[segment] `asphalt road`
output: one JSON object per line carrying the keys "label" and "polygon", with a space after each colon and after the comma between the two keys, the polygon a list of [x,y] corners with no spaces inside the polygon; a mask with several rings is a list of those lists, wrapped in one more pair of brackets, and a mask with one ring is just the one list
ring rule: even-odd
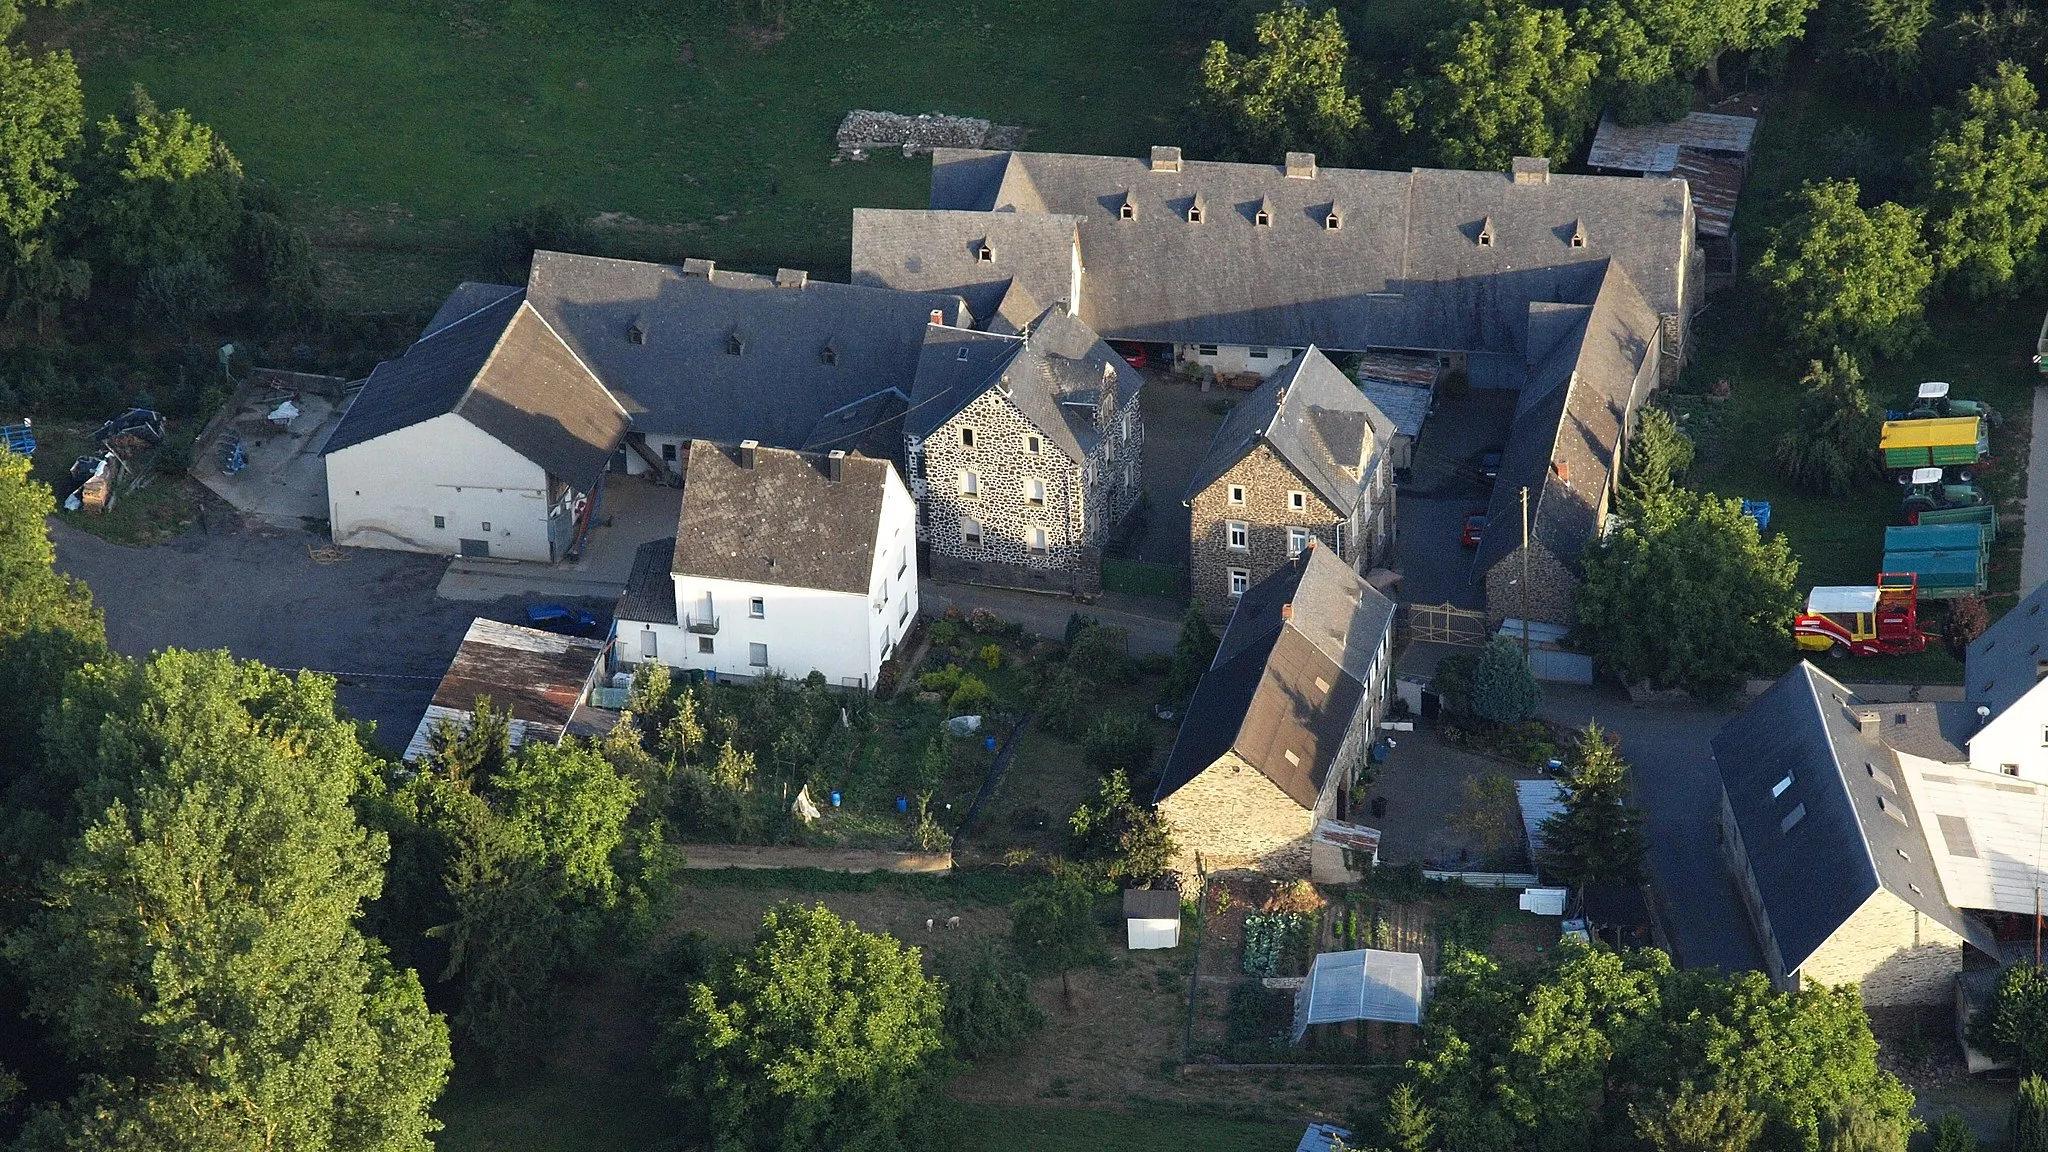
{"label": "asphalt road", "polygon": [[1719,852],[1719,776],[1711,758],[1710,740],[1730,715],[1695,705],[1635,704],[1620,690],[1545,684],[1544,717],[1560,723],[1582,727],[1590,717],[1621,736],[1621,754],[1633,769],[1636,804],[1645,812],[1649,845],[1649,867],[1663,926],[1680,963],[1689,967],[1715,966],[1727,971],[1763,969],[1762,957],[1735,886]]}
{"label": "asphalt road", "polygon": [[118,652],[139,657],[164,648],[219,649],[288,670],[304,668],[343,674],[338,700],[354,716],[376,722],[378,742],[395,751],[403,748],[472,619],[478,616],[517,622],[525,604],[514,597],[483,604],[438,600],[434,592],[448,561],[442,558],[364,549],[340,549],[341,561],[322,564],[311,551],[326,546],[326,539],[298,529],[255,525],[236,518],[215,516],[208,530],[198,528],[161,547],[120,547],[52,520],[59,568],[87,582],[106,617],[110,645]]}

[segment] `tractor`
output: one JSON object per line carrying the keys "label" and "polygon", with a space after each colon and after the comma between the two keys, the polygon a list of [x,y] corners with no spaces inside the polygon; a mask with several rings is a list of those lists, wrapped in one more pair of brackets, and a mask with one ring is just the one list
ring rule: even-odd
{"label": "tractor", "polygon": [[1904,419],[1922,419],[1980,417],[1996,428],[2002,421],[2002,417],[1983,401],[1950,399],[1949,395],[1951,384],[1944,382],[1924,382],[1918,386],[1914,404],[1904,415]]}
{"label": "tractor", "polygon": [[1943,483],[1944,470],[1937,467],[1924,467],[1913,470],[1900,507],[1909,525],[1919,525],[1922,513],[1940,510],[1975,507],[1988,504],[1987,498],[1971,483]]}
{"label": "tractor", "polygon": [[1805,612],[1794,619],[1793,630],[1796,646],[1803,652],[1827,651],[1832,657],[1914,654],[1925,650],[1929,638],[1918,629],[1917,614],[1918,579],[1914,573],[1880,573],[1876,586],[1821,586],[1810,590]]}

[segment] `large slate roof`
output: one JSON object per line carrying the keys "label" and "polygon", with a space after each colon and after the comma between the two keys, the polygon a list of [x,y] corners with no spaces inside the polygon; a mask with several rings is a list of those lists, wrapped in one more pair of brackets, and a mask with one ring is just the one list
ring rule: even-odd
{"label": "large slate roof", "polygon": [[[892,291],[812,280],[800,272],[768,276],[722,270],[694,260],[683,267],[542,251],[536,254],[526,296],[624,405],[643,433],[681,435],[732,444],[746,438],[785,448],[803,445],[826,414],[887,389],[908,390],[932,311],[957,324],[963,306],[956,296]],[[634,344],[629,335],[638,325],[645,342]],[[737,336],[740,352],[731,355],[728,342]]]}
{"label": "large slate roof", "polygon": [[1262,442],[1269,445],[1314,489],[1339,512],[1348,515],[1357,502],[1369,430],[1379,446],[1389,442],[1395,425],[1313,344],[1269,377],[1261,386],[1229,412],[1192,475],[1184,499],[1190,500],[1217,480]]}
{"label": "large slate roof", "polygon": [[1591,305],[1540,303],[1530,305],[1527,323],[1533,361],[1512,422],[1488,510],[1489,524],[1511,529],[1485,532],[1474,562],[1479,577],[1520,546],[1520,487],[1530,488],[1531,539],[1576,571],[1586,543],[1597,533],[1604,502],[1633,412],[1643,397],[1635,393],[1653,386],[1656,365],[1650,362],[1658,342],[1658,319],[1618,263],[1606,268]]}
{"label": "large slate roof", "polygon": [[927,327],[905,426],[911,436],[926,437],[991,388],[999,391],[1075,463],[1086,459],[1102,440],[1094,419],[1105,395],[1119,412],[1137,400],[1143,378],[1085,324],[1056,307],[1044,310],[1018,336],[937,325]]}
{"label": "large slate roof", "polygon": [[671,567],[674,574],[867,595],[884,498],[893,468],[887,460],[846,456],[842,480],[830,481],[825,457],[766,447],[756,449],[753,468],[742,467],[739,450],[699,440],[690,444],[685,487]]}
{"label": "large slate roof", "polygon": [[2043,583],[1986,629],[1966,650],[1966,700],[1973,705],[1987,705],[1995,718],[2038,684],[2048,652],[2048,583]]}
{"label": "large slate roof", "polygon": [[1072,216],[981,212],[940,212],[855,208],[852,251],[852,282],[857,285],[957,294],[965,300],[977,326],[987,326],[1013,284],[1023,287],[1040,306],[1066,301],[1072,293],[1072,263],[1080,219]]}
{"label": "large slate roof", "polygon": [[550,475],[585,487],[596,480],[632,423],[605,388],[521,294],[516,291],[423,336],[402,357],[378,364],[322,450],[324,456],[445,414],[456,414],[545,469]]}
{"label": "large slate roof", "polygon": [[[1213,342],[1359,350],[1375,346],[1520,353],[1528,303],[1540,301],[1592,302],[1607,259],[1623,262],[1655,312],[1678,313],[1690,212],[1684,181],[1552,174],[1542,182],[1516,183],[1506,173],[1416,169],[1405,173],[1322,168],[1310,179],[1288,179],[1282,166],[1188,161],[1167,172],[1135,158],[937,149],[929,204],[935,213],[973,212],[1079,218],[1084,272],[1080,318],[1109,338],[1170,342]],[[928,231],[901,216],[855,222],[857,266],[867,277],[893,285],[910,259],[942,256],[957,237],[934,222]],[[1187,211],[1199,196],[1202,222],[1189,223]],[[1341,227],[1325,226],[1334,204]],[[1127,200],[1135,218],[1121,218]]]}
{"label": "large slate roof", "polygon": [[1364,695],[1373,657],[1393,620],[1394,605],[1325,549],[1311,547],[1296,563],[1288,564],[1249,589],[1240,600],[1210,668],[1197,686],[1154,797],[1155,803],[1174,793],[1233,750],[1304,808],[1313,808],[1334,756]]}
{"label": "large slate roof", "polygon": [[[1713,740],[1713,753],[1784,968],[1794,971],[1880,887],[1982,948],[1991,943],[1983,928],[1957,911],[1946,897],[1909,791],[1885,788],[1870,766],[1896,780],[1897,764],[1884,742],[1862,736],[1857,715],[1862,702],[1842,684],[1803,661],[1721,730]],[[1791,782],[1774,797],[1774,788],[1788,776]]]}

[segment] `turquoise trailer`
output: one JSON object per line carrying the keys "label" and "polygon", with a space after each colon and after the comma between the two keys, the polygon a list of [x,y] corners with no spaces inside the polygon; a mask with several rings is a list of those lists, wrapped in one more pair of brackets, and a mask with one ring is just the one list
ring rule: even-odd
{"label": "turquoise trailer", "polygon": [[1965,523],[1893,527],[1886,529],[1884,571],[1913,574],[1917,578],[1919,599],[1947,599],[1985,591],[1989,543],[1982,525]]}

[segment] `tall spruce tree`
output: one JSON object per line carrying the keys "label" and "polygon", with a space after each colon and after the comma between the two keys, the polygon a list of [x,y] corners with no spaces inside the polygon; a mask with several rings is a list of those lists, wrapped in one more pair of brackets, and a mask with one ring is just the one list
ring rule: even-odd
{"label": "tall spruce tree", "polygon": [[1568,759],[1561,783],[1564,807],[1542,824],[1545,849],[1541,865],[1544,873],[1573,886],[1589,883],[1641,883],[1647,846],[1639,812],[1630,805],[1629,766],[1619,755],[1616,739],[1593,722],[1589,722]]}

